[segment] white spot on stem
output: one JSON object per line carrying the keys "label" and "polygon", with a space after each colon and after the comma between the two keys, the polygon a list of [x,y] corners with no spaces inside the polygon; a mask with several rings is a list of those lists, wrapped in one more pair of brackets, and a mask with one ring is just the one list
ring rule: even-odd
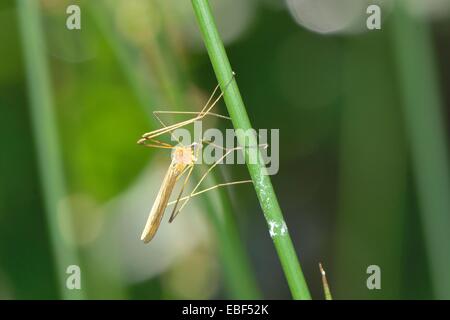
{"label": "white spot on stem", "polygon": [[270,220],[268,221],[269,227],[269,232],[271,237],[273,238],[277,236],[282,236],[286,235],[288,231],[286,223],[284,221],[278,222],[274,220]]}
{"label": "white spot on stem", "polygon": [[286,221],[282,221],[280,233],[281,235],[285,235],[287,232],[288,231],[287,226],[285,222]]}
{"label": "white spot on stem", "polygon": [[269,232],[271,237],[274,238],[274,237],[278,235],[277,234],[276,228],[278,227],[278,223],[275,221],[272,220],[268,222],[269,226]]}

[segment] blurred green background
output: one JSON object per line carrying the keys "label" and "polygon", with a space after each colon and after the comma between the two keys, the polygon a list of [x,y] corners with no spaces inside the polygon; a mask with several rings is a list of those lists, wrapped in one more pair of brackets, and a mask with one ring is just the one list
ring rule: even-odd
{"label": "blurred green background", "polygon": [[[252,186],[235,186],[194,199],[171,225],[166,216],[155,239],[146,246],[138,239],[170,159],[169,151],[139,147],[135,143],[142,133],[159,128],[150,113],[155,110],[200,110],[217,83],[196,25],[190,1],[174,0],[6,0],[0,2],[0,299],[58,299],[62,298],[109,299],[182,299],[249,298],[290,299],[289,291]],[[325,264],[331,291],[336,299],[450,299],[450,221],[448,151],[450,96],[450,1],[280,0],[210,0],[254,128],[280,128],[280,172],[271,178],[314,299],[323,299],[318,262]],[[218,169],[209,183],[248,178],[244,165]],[[382,30],[369,31],[366,27],[366,6],[375,3],[382,5]],[[65,289],[67,265],[80,265],[82,274],[82,291]],[[81,7],[82,30],[66,29],[66,7],[72,3]],[[381,290],[367,290],[367,266],[378,265],[381,269]],[[209,124],[224,128],[230,125],[221,121]],[[215,111],[225,114],[223,104]]]}

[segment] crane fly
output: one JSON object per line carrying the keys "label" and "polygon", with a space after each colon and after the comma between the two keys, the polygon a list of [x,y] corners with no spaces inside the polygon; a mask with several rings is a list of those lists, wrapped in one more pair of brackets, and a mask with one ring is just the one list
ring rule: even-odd
{"label": "crane fly", "polygon": [[[165,211],[168,205],[175,205],[169,220],[170,223],[184,207],[190,198],[213,189],[234,184],[251,183],[251,180],[237,181],[219,184],[201,191],[197,191],[200,185],[211,171],[218,164],[230,153],[241,148],[225,148],[220,146],[216,146],[226,151],[201,177],[199,181],[189,195],[182,198],[183,191],[190,177],[197,159],[198,153],[203,143],[214,144],[207,141],[195,142],[185,147],[180,141],[177,147],[154,139],[163,134],[170,133],[173,137],[173,130],[177,129],[203,119],[207,115],[214,116],[221,118],[230,119],[229,117],[218,114],[212,113],[211,110],[223,95],[222,91],[218,97],[214,99],[216,93],[220,87],[217,85],[204,107],[199,113],[191,112],[155,111],[154,115],[163,127],[159,129],[143,134],[137,143],[147,147],[168,149],[172,149],[171,162],[149,214],[148,218],[141,236],[141,240],[147,243],[153,239],[159,227]],[[166,126],[158,115],[163,113],[178,114],[197,114],[192,118],[172,125]],[[184,181],[180,192],[176,200],[169,203],[169,199],[178,180],[187,172],[187,175]],[[227,88],[234,78],[234,71],[233,76],[224,88]],[[179,201],[183,201],[182,205],[178,208]]]}

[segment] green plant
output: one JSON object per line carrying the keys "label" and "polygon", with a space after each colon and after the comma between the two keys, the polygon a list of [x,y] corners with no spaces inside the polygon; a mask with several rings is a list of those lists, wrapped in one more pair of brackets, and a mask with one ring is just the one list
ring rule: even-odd
{"label": "green plant", "polygon": [[426,22],[411,16],[408,12],[405,1],[398,1],[391,34],[403,101],[403,109],[406,131],[409,141],[419,203],[423,224],[432,278],[436,297],[440,299],[450,299],[450,293],[450,235],[449,231],[450,223],[450,203],[449,199],[450,187],[447,147],[444,124],[441,119],[446,118],[441,112],[443,103],[440,95],[438,78],[430,29]]}
{"label": "green plant", "polygon": [[[239,144],[243,147],[248,169],[252,179],[260,204],[269,227],[278,226],[283,230],[272,237],[275,246],[291,291],[292,295],[294,299],[311,299],[310,294],[305,280],[287,228],[273,188],[265,167],[259,164],[250,164],[248,160],[249,158],[249,148],[244,147],[250,145],[257,146],[256,137],[252,136],[246,141],[247,136],[237,130],[237,136]],[[229,61],[215,24],[214,19],[209,4],[207,0],[192,0],[193,8],[213,67],[217,78],[224,93],[224,99],[235,129],[248,130],[252,128],[241,96],[236,81],[232,81],[225,91],[224,88],[233,75]],[[262,155],[258,151],[258,159],[262,159]]]}
{"label": "green plant", "polygon": [[[36,150],[38,157],[40,177],[44,193],[46,217],[57,271],[60,288],[65,288],[67,275],[66,268],[70,265],[80,265],[77,249],[73,244],[73,229],[70,210],[66,202],[60,202],[66,194],[66,187],[56,125],[55,114],[53,106],[51,84],[45,52],[45,42],[40,19],[39,2],[35,1],[21,0],[18,3],[18,12],[23,43],[28,83],[29,96],[33,128],[33,134],[35,138]],[[84,299],[84,294],[82,290],[67,290],[61,289],[63,299]]]}

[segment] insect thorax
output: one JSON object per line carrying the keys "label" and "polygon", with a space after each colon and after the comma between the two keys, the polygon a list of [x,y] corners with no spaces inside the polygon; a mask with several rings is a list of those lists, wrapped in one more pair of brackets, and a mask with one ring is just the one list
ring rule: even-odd
{"label": "insect thorax", "polygon": [[172,159],[173,163],[180,164],[190,165],[194,163],[195,161],[195,157],[191,146],[188,147],[177,147],[173,149],[172,155]]}

